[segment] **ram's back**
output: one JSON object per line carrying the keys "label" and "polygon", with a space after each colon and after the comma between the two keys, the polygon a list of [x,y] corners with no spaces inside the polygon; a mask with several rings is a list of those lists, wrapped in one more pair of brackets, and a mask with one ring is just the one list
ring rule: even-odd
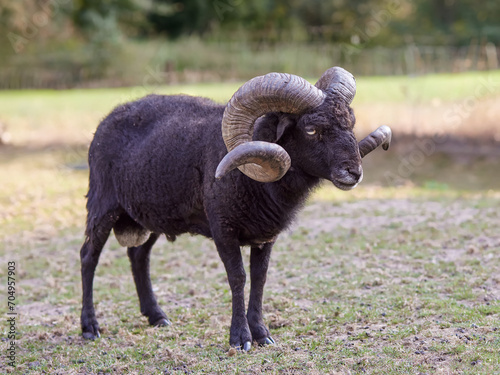
{"label": "ram's back", "polygon": [[225,150],[222,139],[220,126],[224,107],[207,99],[187,96],[169,96],[151,95],[136,101],[122,105],[114,109],[99,125],[89,151],[90,180],[88,211],[101,200],[114,201],[140,224],[153,231],[176,234],[184,232],[204,232],[205,228],[196,229],[205,221],[203,205],[203,187],[205,175],[212,172]]}

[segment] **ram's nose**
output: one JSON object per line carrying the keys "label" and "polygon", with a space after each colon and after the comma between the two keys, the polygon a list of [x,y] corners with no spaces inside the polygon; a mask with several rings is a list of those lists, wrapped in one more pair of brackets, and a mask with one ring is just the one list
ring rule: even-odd
{"label": "ram's nose", "polygon": [[357,183],[361,182],[361,181],[363,177],[363,171],[361,166],[357,166],[353,167],[351,166],[346,169],[348,173],[350,178],[351,178]]}
{"label": "ram's nose", "polygon": [[363,175],[363,171],[361,166],[351,167],[353,166],[346,168],[341,172],[339,178],[338,176],[337,180],[348,185],[352,185],[357,184],[362,181]]}
{"label": "ram's nose", "polygon": [[335,186],[343,190],[348,190],[352,189],[358,185],[362,181],[363,175],[363,171],[361,166],[353,166],[351,165],[346,167],[340,171],[335,178],[332,178],[332,182],[333,182]]}

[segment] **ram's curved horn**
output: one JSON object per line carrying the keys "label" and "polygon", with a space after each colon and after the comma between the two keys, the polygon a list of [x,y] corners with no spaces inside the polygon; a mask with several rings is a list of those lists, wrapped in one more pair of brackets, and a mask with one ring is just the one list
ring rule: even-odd
{"label": "ram's curved horn", "polygon": [[[325,72],[315,85],[315,86],[324,91],[331,90],[333,91],[334,95],[340,98],[350,105],[356,93],[356,83],[353,75],[341,67],[332,67]],[[359,142],[359,149],[361,157],[363,157],[381,145],[385,151],[388,149],[390,145],[392,134],[391,129],[386,125],[380,127]]]}
{"label": "ram's curved horn", "polygon": [[375,149],[380,146],[386,151],[389,147],[391,142],[392,134],[391,130],[388,126],[384,125],[378,128],[358,143],[359,147],[360,154],[362,158]]}
{"label": "ram's curved horn", "polygon": [[[224,174],[237,167],[247,176],[257,181],[264,182],[272,182],[278,180],[286,173],[290,166],[290,158],[287,152],[280,146],[272,143],[263,142],[253,143],[252,139],[254,123],[257,118],[269,112],[283,112],[297,114],[303,113],[322,104],[325,97],[325,93],[302,78],[291,74],[271,73],[251,79],[240,87],[227,104],[222,121],[222,134],[228,153],[220,163],[215,176],[220,179]],[[242,145],[246,145],[244,149],[237,151]]]}
{"label": "ram's curved horn", "polygon": [[336,96],[340,98],[345,101],[347,105],[350,105],[356,93],[356,84],[354,76],[346,70],[340,67],[332,67],[323,73],[321,77],[315,85],[317,87],[323,91],[332,90]]}
{"label": "ram's curved horn", "polygon": [[[268,175],[264,176],[265,179],[272,180],[274,179],[274,174],[282,176],[285,174],[290,164],[290,160],[288,154],[284,151],[282,147],[276,144],[272,143],[257,141],[253,141],[242,144],[233,150],[230,157],[223,158],[218,167],[216,173],[216,178],[222,177],[225,173],[238,167],[239,166],[251,163],[258,164],[261,168],[260,173],[264,174],[268,171],[272,171],[273,175]],[[274,157],[266,157],[266,154],[274,155]]]}

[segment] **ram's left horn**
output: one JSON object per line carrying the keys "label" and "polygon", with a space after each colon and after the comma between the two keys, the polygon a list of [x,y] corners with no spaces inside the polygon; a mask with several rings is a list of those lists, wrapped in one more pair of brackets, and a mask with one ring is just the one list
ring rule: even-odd
{"label": "ram's left horn", "polygon": [[378,128],[362,140],[359,143],[359,148],[360,154],[362,158],[380,146],[386,151],[389,147],[391,142],[392,134],[390,127],[383,125]]}

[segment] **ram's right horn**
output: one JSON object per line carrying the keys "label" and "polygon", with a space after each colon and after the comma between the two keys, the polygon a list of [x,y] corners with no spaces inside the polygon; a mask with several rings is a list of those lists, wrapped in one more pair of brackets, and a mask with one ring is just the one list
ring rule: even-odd
{"label": "ram's right horn", "polygon": [[359,143],[359,148],[360,154],[362,158],[380,146],[386,151],[389,147],[391,142],[392,134],[390,127],[383,125],[378,128],[362,140]]}
{"label": "ram's right horn", "polygon": [[300,114],[317,107],[322,104],[326,96],[324,92],[301,77],[289,74],[275,73],[270,73],[263,76],[254,78],[242,85],[229,101],[224,112],[222,123],[222,135],[227,148],[228,152],[217,168],[216,177],[220,178],[226,173],[235,168],[254,180],[261,182],[271,182],[279,180],[289,169],[291,162],[289,155],[282,147],[274,143],[258,142],[252,141],[254,123],[257,118],[269,112],[280,112]]}

